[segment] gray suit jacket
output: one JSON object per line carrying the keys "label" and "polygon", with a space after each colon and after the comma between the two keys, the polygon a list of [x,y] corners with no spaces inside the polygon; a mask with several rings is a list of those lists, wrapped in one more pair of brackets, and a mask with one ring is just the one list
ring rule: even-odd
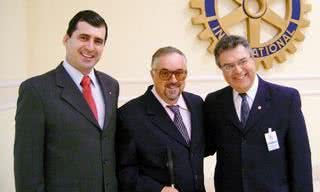
{"label": "gray suit jacket", "polygon": [[23,82],[20,87],[16,115],[16,132],[14,150],[14,160],[15,182],[17,192],[77,192],[102,192],[106,191],[117,192],[117,183],[115,167],[115,152],[114,139],[116,127],[116,113],[119,90],[119,86],[117,81],[106,74],[96,71],[94,71],[100,84],[104,98],[105,106],[105,123],[102,131],[83,97],[81,92],[61,64],[56,69],[40,76],[34,77]]}

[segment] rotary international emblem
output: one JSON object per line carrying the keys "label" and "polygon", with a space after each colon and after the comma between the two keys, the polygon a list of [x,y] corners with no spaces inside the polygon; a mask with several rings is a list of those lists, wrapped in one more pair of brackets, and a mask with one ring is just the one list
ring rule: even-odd
{"label": "rotary international emblem", "polygon": [[[310,22],[304,18],[304,15],[311,10],[311,5],[304,3],[304,0],[190,0],[190,7],[196,9],[200,10],[200,14],[192,18],[192,23],[196,25],[203,25],[204,29],[199,33],[198,37],[202,40],[209,40],[210,44],[208,48],[208,52],[212,53],[217,42],[220,39],[225,35],[232,34],[235,27],[241,23],[244,24],[244,32],[253,50],[257,64],[261,64],[266,69],[271,68],[274,60],[280,63],[284,62],[286,59],[286,53],[292,54],[296,52],[296,47],[294,43],[298,41],[303,41],[305,37],[301,30],[301,29],[309,26]],[[272,5],[281,5],[281,1],[284,7],[280,9]],[[222,3],[228,4],[227,8]],[[228,7],[232,10],[225,11]],[[268,39],[264,37],[269,36]]]}

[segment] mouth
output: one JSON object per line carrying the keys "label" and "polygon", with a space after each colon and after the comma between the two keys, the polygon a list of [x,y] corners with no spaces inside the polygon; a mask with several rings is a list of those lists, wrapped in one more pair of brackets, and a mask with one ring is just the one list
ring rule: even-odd
{"label": "mouth", "polygon": [[80,53],[82,56],[83,57],[86,59],[93,59],[95,56],[94,55],[89,53],[82,52]]}
{"label": "mouth", "polygon": [[168,84],[166,87],[166,88],[171,89],[176,89],[180,87],[180,84]]}
{"label": "mouth", "polygon": [[233,79],[238,81],[242,81],[243,80],[247,77],[247,73],[243,74],[235,76],[234,77]]}

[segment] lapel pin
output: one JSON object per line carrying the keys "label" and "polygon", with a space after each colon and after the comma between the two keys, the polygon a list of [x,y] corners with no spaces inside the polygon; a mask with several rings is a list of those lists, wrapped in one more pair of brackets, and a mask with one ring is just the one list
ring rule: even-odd
{"label": "lapel pin", "polygon": [[111,95],[112,94],[110,90],[109,95]]}
{"label": "lapel pin", "polygon": [[261,110],[263,108],[260,106],[258,106],[258,110]]}

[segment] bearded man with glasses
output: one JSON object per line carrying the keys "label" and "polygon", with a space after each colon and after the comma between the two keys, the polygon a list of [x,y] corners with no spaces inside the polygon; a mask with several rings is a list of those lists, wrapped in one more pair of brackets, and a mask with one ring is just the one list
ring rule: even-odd
{"label": "bearded man with glasses", "polygon": [[147,91],[141,96],[128,102],[119,109],[118,114],[117,140],[118,168],[120,191],[132,192],[136,191],[143,192],[151,191],[156,192],[204,192],[203,162],[204,148],[204,143],[202,109],[203,100],[199,96],[183,91],[185,86],[185,81],[187,74],[186,57],[181,51],[173,47],[165,47],[157,50],[152,57],[151,69],[150,73],[153,80],[153,85],[148,87]]}

